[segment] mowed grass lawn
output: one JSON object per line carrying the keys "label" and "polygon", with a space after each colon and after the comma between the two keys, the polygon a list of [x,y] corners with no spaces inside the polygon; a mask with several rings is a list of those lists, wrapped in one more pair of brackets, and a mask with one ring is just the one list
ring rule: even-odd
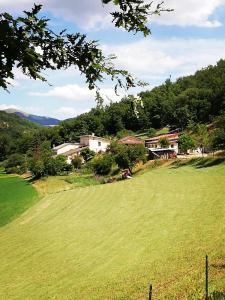
{"label": "mowed grass lawn", "polygon": [[22,179],[17,176],[7,175],[0,172],[0,227],[7,224],[23,212],[32,205],[37,198],[37,193],[35,189],[29,183]]}
{"label": "mowed grass lawn", "polygon": [[216,291],[222,296],[214,299],[224,299],[225,291],[225,164],[204,168],[189,166],[175,168],[161,167],[150,170],[144,174],[133,179],[112,184],[100,185],[52,194],[47,196],[10,224],[0,229],[0,299],[76,299],[81,300],[108,299],[147,299],[149,281],[153,284],[153,299],[202,299],[204,287],[204,263],[205,253],[209,255],[210,266],[209,279],[210,292]]}

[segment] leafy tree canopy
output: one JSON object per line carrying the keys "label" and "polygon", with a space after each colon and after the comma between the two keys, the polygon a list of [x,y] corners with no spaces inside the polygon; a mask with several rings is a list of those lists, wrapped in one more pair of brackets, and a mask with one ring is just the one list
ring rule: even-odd
{"label": "leafy tree canopy", "polygon": [[[127,71],[118,69],[114,66],[113,61],[116,57],[113,55],[106,57],[100,48],[97,41],[87,40],[86,35],[79,33],[71,34],[64,30],[59,33],[53,32],[48,26],[48,19],[37,16],[43,5],[35,5],[31,11],[24,11],[24,16],[15,18],[7,12],[0,14],[0,87],[7,89],[9,84],[8,78],[14,79],[14,67],[21,69],[24,74],[34,79],[47,80],[43,75],[42,71],[47,70],[66,69],[72,66],[76,66],[81,73],[85,76],[89,89],[96,89],[98,99],[101,100],[98,83],[102,81],[105,76],[109,76],[112,80],[116,82],[115,92],[119,86],[127,89],[136,85],[141,85],[141,83],[136,81]],[[159,4],[153,9],[153,2],[146,4],[145,0],[102,0],[103,4],[113,3],[117,9],[116,11],[111,13],[115,26],[124,28],[128,31],[138,32],[142,32],[145,36],[150,34],[150,30],[147,26],[148,16],[154,14],[159,14],[163,11],[167,11],[163,7],[163,2]]]}
{"label": "leafy tree canopy", "polygon": [[100,175],[108,175],[110,172],[112,167],[113,161],[113,156],[109,154],[105,154],[101,156],[98,156],[95,160],[94,158],[93,165],[93,170],[95,174]]}
{"label": "leafy tree canopy", "polygon": [[195,140],[193,139],[191,135],[187,134],[183,134],[179,136],[178,145],[179,143],[179,148],[182,153],[188,153],[186,152],[190,149],[194,149],[196,146]]}
{"label": "leafy tree canopy", "polygon": [[139,162],[145,162],[146,160],[146,149],[144,145],[129,145],[118,144],[114,141],[109,147],[108,151],[115,157],[115,161],[116,163],[120,169],[124,169],[129,168],[130,170]]}

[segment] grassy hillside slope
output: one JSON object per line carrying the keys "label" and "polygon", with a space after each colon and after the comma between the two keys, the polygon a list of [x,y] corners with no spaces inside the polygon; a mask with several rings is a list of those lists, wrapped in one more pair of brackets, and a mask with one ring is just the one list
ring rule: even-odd
{"label": "grassy hillside slope", "polygon": [[225,251],[225,207],[224,203],[225,185],[225,164],[204,168],[196,168],[192,166],[179,167],[159,167],[129,181],[78,189],[49,195],[39,202],[22,216],[7,226],[0,229],[0,254],[1,258],[0,271],[0,299],[88,299],[147,299],[148,283],[153,283],[154,299],[201,299],[204,283],[204,255],[208,253],[210,261],[210,291],[221,291],[221,299],[225,296]]}
{"label": "grassy hillside slope", "polygon": [[29,184],[24,180],[23,180],[17,176],[6,175],[0,173],[0,227],[8,223],[17,217],[27,209],[34,203],[37,198],[37,193],[35,189]]}

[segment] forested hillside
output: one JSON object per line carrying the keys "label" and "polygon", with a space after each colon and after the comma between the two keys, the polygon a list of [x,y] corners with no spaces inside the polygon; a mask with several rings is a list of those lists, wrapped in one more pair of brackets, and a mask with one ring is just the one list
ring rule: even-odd
{"label": "forested hillside", "polygon": [[169,79],[162,85],[153,89],[153,90],[140,93],[140,100],[136,100],[131,96],[122,100],[118,103],[113,103],[102,108],[94,108],[89,112],[72,119],[62,122],[58,129],[61,137],[66,140],[74,140],[78,135],[94,132],[98,135],[113,135],[122,130],[143,131],[152,127],[156,129],[169,124],[172,128],[186,128],[189,123],[209,123],[217,116],[223,113],[225,109],[225,60],[220,60],[216,66],[210,66],[195,73],[194,75],[180,78],[174,83]]}
{"label": "forested hillside", "polygon": [[[210,127],[215,129],[208,140],[205,146],[215,150],[225,149],[225,60],[220,60],[216,66],[210,66],[193,74],[195,75],[179,78],[176,82],[172,82],[169,78],[164,84],[149,91],[141,92],[138,97],[130,96],[123,99],[119,102],[110,104],[103,107],[98,107],[94,108],[89,112],[72,119],[61,122],[60,125],[53,128],[46,128],[38,126],[15,115],[0,112],[0,162],[6,159],[12,154],[27,155],[35,160],[40,157],[42,149],[48,149],[49,156],[51,153],[51,147],[66,142],[74,142],[79,140],[79,135],[95,133],[100,136],[120,136],[121,132],[127,134],[147,132],[146,134],[155,133],[155,130],[166,126],[170,129],[175,129],[180,128],[183,132],[187,127],[193,134],[193,129],[199,128],[207,133],[207,124],[214,124]],[[196,132],[195,134],[202,137],[197,139],[199,144],[203,144],[202,139],[203,133]]]}
{"label": "forested hillside", "polygon": [[13,153],[16,149],[16,145],[23,136],[25,134],[29,134],[37,130],[41,127],[14,114],[9,114],[3,111],[0,111],[0,161],[2,160],[11,153]]}
{"label": "forested hillside", "polygon": [[42,116],[35,115],[26,113],[27,112],[17,111],[19,110],[9,108],[9,109],[4,110],[5,112],[17,115],[22,118],[32,122],[36,123],[40,125],[47,126],[58,125],[60,121],[58,119]]}

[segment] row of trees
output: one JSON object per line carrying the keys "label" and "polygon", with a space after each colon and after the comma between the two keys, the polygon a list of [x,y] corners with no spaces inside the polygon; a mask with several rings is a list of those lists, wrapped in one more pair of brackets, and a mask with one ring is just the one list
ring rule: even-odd
{"label": "row of trees", "polygon": [[213,123],[214,129],[211,133],[210,142],[213,149],[224,149],[225,113],[225,84],[224,80],[225,61],[221,59],[215,67],[211,66],[203,70],[199,71],[194,75],[178,79],[174,84],[169,80],[164,84],[148,92],[140,93],[140,98],[136,99],[132,96],[123,99],[117,103],[112,103],[104,107],[98,107],[94,108],[89,112],[72,119],[63,122],[58,126],[51,128],[39,127],[32,123],[26,124],[19,117],[0,112],[0,161],[6,160],[8,156],[15,153],[24,154],[30,149],[34,149],[38,142],[39,144],[45,141],[49,141],[51,146],[60,144],[64,142],[74,142],[79,141],[79,135],[94,133],[100,136],[115,135],[119,137],[132,134],[139,132],[145,132],[150,136],[154,135],[157,129],[168,125],[171,129],[178,128],[188,131],[190,126],[197,128],[199,124]]}
{"label": "row of trees", "polygon": [[54,157],[49,143],[50,142],[46,141],[36,145],[34,149],[30,148],[25,154],[19,153],[11,154],[8,159],[4,161],[3,165],[7,173],[13,173],[22,174],[28,171],[31,171],[35,178],[39,178],[45,175],[56,175],[61,174],[66,172],[67,173],[72,170],[72,166],[67,163],[65,157],[61,155]]}
{"label": "row of trees", "polygon": [[[53,157],[52,148],[56,135],[54,130],[43,128],[39,129],[35,128],[33,132],[27,131],[15,139],[6,138],[14,145],[9,152],[5,153],[2,160],[5,160],[4,165],[7,171],[13,173],[22,173],[29,169],[37,177],[45,175],[55,175],[71,171],[71,167],[67,164],[64,156]],[[117,164],[121,169],[128,168],[132,169],[133,165],[139,161],[144,161],[146,157],[144,146],[130,147],[123,145],[119,145],[116,143],[112,143],[106,155],[96,157],[94,160],[95,153],[86,148],[82,150],[81,157],[76,157],[73,162],[74,169],[80,168],[83,161],[87,162],[92,161],[91,165],[94,172],[101,175],[107,174],[113,163]],[[213,150],[225,149],[225,113],[215,119],[214,123],[209,126],[202,124],[191,123],[183,134],[179,137],[179,147],[181,152],[185,153],[190,149],[201,148],[203,152],[205,148]],[[163,137],[160,141],[161,145],[165,148],[169,146],[169,141]],[[0,146],[6,150],[8,146],[2,138]],[[120,131],[118,135],[130,134],[130,131]],[[155,130],[151,128],[148,133],[151,135],[155,135]]]}
{"label": "row of trees", "polygon": [[[213,150],[225,149],[225,78],[224,74],[225,66],[225,60],[220,60],[215,67],[210,66],[203,70],[199,71],[194,75],[178,79],[174,84],[169,79],[162,85],[148,92],[140,93],[140,97],[137,99],[132,96],[123,99],[117,103],[112,103],[104,107],[96,107],[89,112],[70,120],[64,121],[58,126],[51,128],[41,127],[22,119],[17,116],[0,112],[0,161],[7,160],[13,153],[27,157],[27,161],[39,153],[43,143],[48,142],[49,151],[53,146],[66,142],[73,142],[78,141],[80,135],[94,133],[101,136],[113,135],[119,137],[132,134],[139,132],[145,132],[150,136],[154,135],[157,129],[166,126],[172,128],[179,128],[188,132],[191,137],[182,137],[183,141],[180,141],[180,146],[183,150],[193,147],[194,144],[201,147],[209,147]],[[43,164],[39,163],[39,169],[43,169]]]}
{"label": "row of trees", "polygon": [[112,165],[116,165],[120,169],[129,169],[132,173],[132,168],[139,162],[145,162],[147,158],[147,153],[144,145],[131,146],[121,145],[115,142],[110,145],[106,153],[97,155],[92,151],[87,148],[82,150],[80,156],[76,156],[72,161],[72,164],[68,164],[64,155],[53,156],[49,143],[46,141],[40,144],[33,150],[30,149],[26,154],[12,154],[3,164],[7,173],[15,173],[22,174],[30,170],[36,179],[47,175],[58,175],[67,173],[75,169],[81,169],[83,165],[97,175],[108,175],[112,169]]}
{"label": "row of trees", "polygon": [[146,162],[147,157],[147,153],[146,148],[142,145],[132,145],[130,146],[118,144],[117,142],[112,142],[108,148],[106,153],[101,155],[96,155],[93,159],[89,161],[88,166],[95,174],[100,175],[108,175],[112,169],[112,166],[115,165],[121,170],[128,169],[132,172],[133,167],[140,162]]}
{"label": "row of trees", "polygon": [[[8,155],[8,158],[3,162],[7,172],[12,173],[17,173],[21,174],[25,172],[29,169],[37,178],[46,175],[55,175],[70,172],[73,166],[76,169],[80,169],[83,162],[87,163],[94,173],[101,175],[105,175],[109,173],[114,163],[121,169],[129,168],[131,170],[136,163],[140,161],[145,162],[146,158],[146,150],[143,145],[133,146],[120,145],[116,142],[112,142],[106,154],[95,156],[95,153],[87,148],[84,148],[81,152],[81,156],[75,157],[72,162],[72,166],[68,165],[64,156],[53,156],[51,141],[49,139],[49,131],[45,129],[38,131],[30,132],[23,135],[22,138],[18,139],[16,145],[14,145],[15,153]],[[179,136],[179,148],[181,152],[185,153],[190,149],[201,148],[202,152],[206,149],[216,150],[225,149],[225,115],[221,115],[215,119],[215,122],[210,127],[203,124],[190,124],[186,131]],[[166,148],[169,146],[169,141],[165,138],[160,138],[161,147]],[[153,134],[153,129],[149,132]]]}
{"label": "row of trees", "polygon": [[210,151],[225,150],[225,115],[223,115],[217,118],[216,118],[214,123],[211,127],[204,124],[190,125],[187,132],[179,136],[179,147],[181,152],[186,153],[188,149],[193,149],[200,148],[203,154],[205,150]]}

